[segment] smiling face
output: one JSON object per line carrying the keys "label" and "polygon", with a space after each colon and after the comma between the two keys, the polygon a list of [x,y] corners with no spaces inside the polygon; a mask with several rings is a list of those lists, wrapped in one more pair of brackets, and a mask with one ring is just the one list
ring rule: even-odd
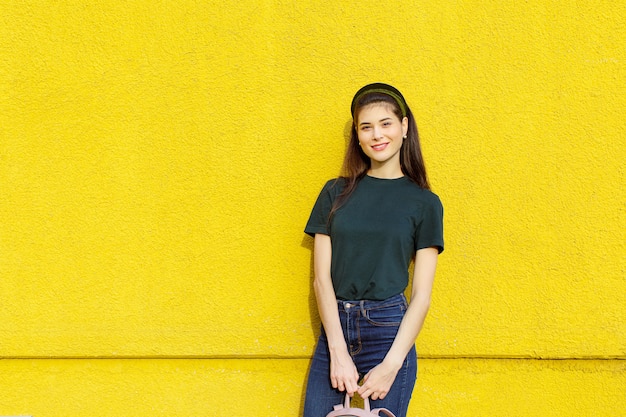
{"label": "smiling face", "polygon": [[363,107],[358,113],[355,127],[362,151],[371,160],[371,171],[385,169],[388,173],[399,172],[401,175],[400,158],[400,151],[403,142],[403,138],[406,134],[408,129],[408,120],[405,116],[401,121],[393,111],[392,106],[386,103],[373,103]]}

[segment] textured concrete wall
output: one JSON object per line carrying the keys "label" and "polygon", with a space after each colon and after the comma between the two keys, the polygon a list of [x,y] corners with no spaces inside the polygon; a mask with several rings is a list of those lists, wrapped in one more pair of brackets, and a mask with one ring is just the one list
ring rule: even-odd
{"label": "textured concrete wall", "polygon": [[331,2],[275,1],[255,2],[79,2],[7,1],[0,7],[0,415],[69,416],[151,415],[272,416],[298,415],[307,367],[319,327],[311,286],[311,240],[301,232],[323,181],[339,172],[352,93],[366,82],[383,81],[396,85],[406,96],[417,117],[432,183],[445,205],[446,249],[440,260],[432,309],[418,344],[420,372],[409,415],[624,416],[626,381],[625,176],[626,112],[626,7],[619,2],[597,1],[458,2],[394,1]]}

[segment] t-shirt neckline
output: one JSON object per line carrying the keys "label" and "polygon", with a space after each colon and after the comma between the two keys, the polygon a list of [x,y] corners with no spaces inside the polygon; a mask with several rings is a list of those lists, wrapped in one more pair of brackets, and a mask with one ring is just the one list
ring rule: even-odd
{"label": "t-shirt neckline", "polygon": [[406,176],[404,175],[400,177],[396,178],[387,178],[375,177],[368,174],[366,174],[366,177],[372,180],[377,181],[397,181],[401,180],[406,179]]}

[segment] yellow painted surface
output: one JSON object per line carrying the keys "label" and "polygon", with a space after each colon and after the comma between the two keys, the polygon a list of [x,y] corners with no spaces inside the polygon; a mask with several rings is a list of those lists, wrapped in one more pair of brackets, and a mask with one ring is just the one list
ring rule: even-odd
{"label": "yellow painted surface", "polygon": [[[594,415],[621,416],[612,394],[626,391],[623,375],[626,352],[626,222],[624,161],[626,157],[626,5],[610,1],[409,1],[315,2],[311,1],[189,2],[6,1],[0,4],[0,391],[0,415],[98,415],[132,402],[137,415],[212,413],[200,407],[219,398],[241,397],[241,406],[266,410],[258,415],[294,415],[319,325],[311,289],[311,240],[301,232],[322,183],[339,172],[352,93],[369,81],[386,81],[402,90],[417,117],[432,185],[444,202],[446,249],[440,260],[432,309],[417,346],[422,358],[451,358],[451,362],[424,359],[434,367],[421,372],[411,409],[414,415],[441,415],[448,401],[458,415]],[[270,406],[248,388],[259,386],[274,388]],[[565,358],[573,361],[500,360],[496,358]],[[592,413],[591,391],[605,412]],[[137,398],[154,398],[156,409]]]}
{"label": "yellow painted surface", "polygon": [[[273,416],[277,417],[301,415],[303,384],[309,360],[118,360],[31,360],[0,360],[0,415],[29,415],[41,417],[137,415],[142,416]],[[582,416],[624,417],[623,387],[626,383],[626,361],[568,360],[561,361],[511,360],[424,359],[420,362],[419,377],[408,416],[473,416],[542,417]]]}

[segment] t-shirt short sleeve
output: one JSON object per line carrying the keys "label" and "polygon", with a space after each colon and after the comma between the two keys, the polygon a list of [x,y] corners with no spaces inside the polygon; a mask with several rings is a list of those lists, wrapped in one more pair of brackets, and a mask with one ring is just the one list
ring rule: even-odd
{"label": "t-shirt short sleeve", "polygon": [[415,238],[415,250],[417,250],[429,247],[436,247],[440,253],[444,250],[443,233],[443,207],[441,201],[436,195],[432,194],[432,198],[427,201],[423,208],[423,213],[422,220],[416,229]]}
{"label": "t-shirt short sleeve", "polygon": [[329,180],[324,186],[317,199],[305,228],[305,233],[313,237],[316,233],[330,235],[329,226],[329,216],[334,200],[338,194],[337,189],[337,180]]}

